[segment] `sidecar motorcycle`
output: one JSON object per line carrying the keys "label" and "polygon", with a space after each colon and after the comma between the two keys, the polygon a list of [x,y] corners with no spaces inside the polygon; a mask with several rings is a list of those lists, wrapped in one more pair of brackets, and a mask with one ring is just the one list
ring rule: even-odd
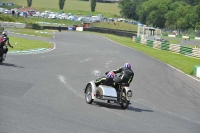
{"label": "sidecar motorcycle", "polygon": [[96,86],[95,81],[94,83],[94,79],[93,81],[91,81],[87,84],[85,89],[84,90],[86,103],[90,104],[96,99],[104,100],[113,101],[118,104],[120,104],[121,108],[124,109],[128,108],[132,95],[132,91],[129,89],[128,84],[124,83],[122,83],[118,84],[119,87],[117,92],[116,89],[114,87],[110,86],[102,85]]}

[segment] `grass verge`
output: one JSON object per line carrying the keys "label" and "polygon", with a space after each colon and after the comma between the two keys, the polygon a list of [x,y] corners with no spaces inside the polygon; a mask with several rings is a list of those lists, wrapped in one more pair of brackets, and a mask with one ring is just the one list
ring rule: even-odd
{"label": "grass verge", "polygon": [[49,42],[47,42],[35,40],[26,39],[17,37],[10,36],[9,39],[10,37],[10,43],[14,46],[13,50],[12,48],[9,48],[9,51],[14,51],[18,50],[16,51],[20,50],[18,51],[25,50],[29,50],[39,48],[51,48],[54,46]]}
{"label": "grass verge", "polygon": [[136,25],[130,24],[123,22],[103,22],[99,23],[93,23],[93,26],[96,27],[108,28],[112,29],[125,30],[129,31],[133,31],[137,32],[138,26]]}
{"label": "grass verge", "polygon": [[129,38],[125,37],[121,37],[113,35],[107,34],[103,34],[97,33],[108,38],[121,44],[122,44],[131,48],[133,48],[142,52],[157,59],[170,65],[182,71],[187,74],[192,75],[193,73],[193,67],[196,65],[200,65],[200,59],[189,57],[179,54],[173,53],[169,51],[160,50],[152,48],[150,48],[150,47],[135,43]]}

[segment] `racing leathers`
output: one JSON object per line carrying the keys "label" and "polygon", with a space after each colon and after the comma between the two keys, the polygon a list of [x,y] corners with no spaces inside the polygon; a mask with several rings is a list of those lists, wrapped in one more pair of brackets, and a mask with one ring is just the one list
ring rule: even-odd
{"label": "racing leathers", "polygon": [[116,90],[117,89],[118,89],[117,83],[126,83],[128,87],[132,81],[132,80],[134,76],[134,72],[130,69],[132,68],[123,67],[118,68],[120,69],[114,70],[113,71],[115,74],[120,73],[119,76],[115,76],[114,81]]}
{"label": "racing leathers", "polygon": [[5,35],[4,34],[1,38],[2,41],[0,43],[0,49],[4,50],[2,51],[4,52],[0,54],[3,54],[1,55],[0,56],[1,58],[3,55],[4,53],[5,56],[8,51],[8,47],[7,49],[6,42],[8,46],[12,48],[14,47],[9,43],[9,38]]}
{"label": "racing leathers", "polygon": [[113,78],[104,76],[103,77],[96,79],[95,82],[96,86],[102,85],[113,86],[114,86],[114,83]]}

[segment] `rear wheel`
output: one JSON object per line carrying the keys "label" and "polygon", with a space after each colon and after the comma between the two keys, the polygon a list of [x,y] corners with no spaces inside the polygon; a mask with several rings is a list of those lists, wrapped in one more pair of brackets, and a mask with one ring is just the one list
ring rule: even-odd
{"label": "rear wheel", "polygon": [[86,88],[85,97],[86,102],[89,104],[91,104],[93,102],[92,95],[92,88],[91,84],[88,84]]}
{"label": "rear wheel", "polygon": [[129,105],[130,101],[129,102],[126,98],[126,92],[124,90],[121,95],[121,103],[120,104],[122,109],[127,109]]}

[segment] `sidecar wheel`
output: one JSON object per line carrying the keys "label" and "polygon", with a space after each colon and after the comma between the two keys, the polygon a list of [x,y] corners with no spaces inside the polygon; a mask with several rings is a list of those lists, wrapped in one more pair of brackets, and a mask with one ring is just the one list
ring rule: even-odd
{"label": "sidecar wheel", "polygon": [[124,90],[122,94],[122,100],[121,98],[122,103],[120,103],[122,109],[127,109],[130,103],[131,102],[126,99],[126,94]]}
{"label": "sidecar wheel", "polygon": [[85,95],[85,99],[88,104],[91,104],[93,102],[92,95],[92,87],[90,83],[88,86],[87,84]]}

